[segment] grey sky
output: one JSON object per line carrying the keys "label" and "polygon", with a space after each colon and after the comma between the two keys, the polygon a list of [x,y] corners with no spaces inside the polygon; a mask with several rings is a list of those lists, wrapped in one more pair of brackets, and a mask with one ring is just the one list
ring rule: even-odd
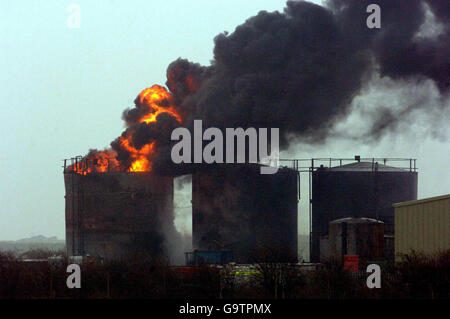
{"label": "grey sky", "polygon": [[[68,1],[17,1],[0,3],[1,20],[0,57],[1,78],[0,95],[3,106],[0,115],[1,124],[0,187],[0,240],[16,239],[39,234],[64,238],[64,186],[61,166],[63,158],[86,154],[89,148],[105,148],[123,131],[122,110],[133,105],[133,100],[141,90],[154,84],[164,84],[167,64],[180,57],[207,65],[212,58],[213,37],[224,30],[232,32],[236,26],[261,10],[273,11],[283,9],[285,1],[280,0],[248,1],[126,1],[111,1],[75,1],[81,6],[81,29],[68,29],[66,25]],[[388,136],[376,145],[362,145],[356,141],[333,141],[321,147],[299,146],[291,148],[289,155],[303,157],[338,157],[359,154],[363,156],[414,157],[419,158],[419,197],[428,197],[450,192],[450,148],[444,137],[439,140],[413,131],[396,138]],[[300,232],[307,232],[307,212],[300,206]]]}

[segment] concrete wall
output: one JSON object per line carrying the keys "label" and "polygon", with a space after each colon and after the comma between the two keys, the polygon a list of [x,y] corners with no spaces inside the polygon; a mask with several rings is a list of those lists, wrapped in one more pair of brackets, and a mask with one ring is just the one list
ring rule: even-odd
{"label": "concrete wall", "polygon": [[447,195],[412,201],[394,204],[395,212],[395,251],[396,255],[404,253],[409,253],[413,250],[424,253],[431,254],[445,250],[450,249],[450,194]]}

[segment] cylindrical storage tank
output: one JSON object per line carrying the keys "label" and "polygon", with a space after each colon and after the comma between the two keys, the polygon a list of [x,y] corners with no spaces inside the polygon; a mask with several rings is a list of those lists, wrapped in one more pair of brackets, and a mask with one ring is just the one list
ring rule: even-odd
{"label": "cylindrical storage tank", "polygon": [[375,219],[365,218],[354,218],[350,217],[333,221],[329,223],[329,234],[328,238],[329,248],[329,256],[333,258],[342,259],[344,255],[358,255],[360,260],[365,261],[373,261],[382,260],[384,252],[383,248],[384,236],[384,223]]}
{"label": "cylindrical storage tank", "polygon": [[259,165],[237,164],[225,164],[223,165],[211,165],[206,168],[196,172],[192,175],[193,231],[193,248],[201,250],[231,250],[234,262],[243,263],[249,263],[266,261],[281,262],[297,262],[297,215],[298,189],[298,172],[281,167],[276,174],[261,174]]}
{"label": "cylindrical storage tank", "polygon": [[319,262],[320,252],[320,237],[328,233],[329,222],[346,217],[366,217],[383,221],[386,235],[394,235],[394,212],[393,203],[417,199],[417,190],[418,176],[417,172],[402,169],[371,162],[357,162],[351,164],[329,168],[319,168],[312,173],[312,205],[311,262]]}
{"label": "cylindrical storage tank", "polygon": [[135,253],[153,256],[165,256],[167,253],[164,241],[166,234],[174,231],[173,220],[173,178],[160,176],[146,172],[127,173],[116,172],[112,173],[92,173],[85,175],[74,173],[64,173],[66,194],[65,199],[66,233],[66,247],[69,255],[88,255],[108,259],[121,259],[129,257]]}

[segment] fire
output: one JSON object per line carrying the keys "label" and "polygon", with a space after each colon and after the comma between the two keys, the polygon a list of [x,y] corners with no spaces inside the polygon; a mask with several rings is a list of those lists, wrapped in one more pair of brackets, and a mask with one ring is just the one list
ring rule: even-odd
{"label": "fire", "polygon": [[133,160],[131,165],[127,171],[130,172],[146,172],[151,171],[151,164],[148,158],[153,154],[154,150],[155,142],[148,144],[144,145],[141,149],[137,150],[137,149],[130,145],[130,137],[126,138],[120,136],[119,142],[123,148],[129,152],[130,156]]}
{"label": "fire", "polygon": [[[133,146],[132,135],[133,129],[130,128],[125,136],[118,137],[118,141],[121,148],[128,152],[129,156],[132,160],[128,168],[122,167],[117,159],[117,154],[114,150],[110,149],[103,151],[94,151],[90,153],[78,163],[71,165],[69,169],[83,175],[89,174],[93,172],[98,172],[100,173],[114,171],[141,172],[150,172],[152,168],[152,162],[151,160],[156,148],[156,142],[152,141],[138,149]],[[146,110],[145,114],[139,119],[139,123],[147,123],[156,122],[158,114],[167,113],[173,116],[177,121],[181,123],[181,117],[174,105],[172,94],[163,87],[158,85],[152,86],[141,91],[137,98],[137,107]]]}
{"label": "fire", "polygon": [[82,175],[86,175],[93,172],[102,172],[114,171],[119,165],[116,156],[117,154],[112,150],[107,150],[103,151],[97,151],[89,153],[85,158],[79,158],[77,162],[70,166],[70,170],[78,173]]}
{"label": "fire", "polygon": [[152,87],[144,89],[138,96],[139,101],[142,106],[147,108],[151,111],[142,117],[139,122],[146,122],[144,123],[156,122],[156,118],[159,114],[163,113],[167,113],[175,117],[179,123],[181,121],[181,117],[171,103],[173,99],[172,95],[163,87],[158,85],[153,85]]}

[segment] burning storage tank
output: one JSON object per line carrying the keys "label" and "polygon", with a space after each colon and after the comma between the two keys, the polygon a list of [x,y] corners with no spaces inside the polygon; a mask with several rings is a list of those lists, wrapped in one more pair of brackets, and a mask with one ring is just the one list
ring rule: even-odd
{"label": "burning storage tank", "polygon": [[358,162],[329,168],[320,167],[312,173],[312,185],[311,262],[320,262],[320,238],[327,235],[330,221],[347,217],[367,217],[384,222],[384,230],[386,235],[394,235],[394,212],[393,203],[417,199],[417,189],[418,175],[415,168],[406,169],[388,166],[374,162]]}
{"label": "burning storage tank", "polygon": [[365,218],[358,218],[348,217],[330,222],[329,227],[329,234],[328,238],[329,246],[329,252],[331,257],[342,259],[344,255],[358,255],[361,260],[369,261],[382,260],[384,252],[383,250],[384,236],[384,223],[375,219]]}
{"label": "burning storage tank", "polygon": [[66,193],[65,200],[66,230],[66,243],[68,255],[87,255],[109,259],[123,259],[134,253],[144,253],[153,256],[167,256],[168,252],[165,243],[166,236],[173,231],[173,178],[157,175],[147,172],[111,172],[82,174],[66,170],[64,176]]}
{"label": "burning storage tank", "polygon": [[193,173],[192,180],[193,226],[193,248],[198,250],[215,251],[232,251],[233,261],[240,263],[248,263],[264,261],[287,262],[297,262],[297,213],[298,191],[298,172],[285,168],[280,168],[276,174],[260,174],[260,165],[252,164],[239,165],[228,164],[224,165],[211,165],[207,168]]}

